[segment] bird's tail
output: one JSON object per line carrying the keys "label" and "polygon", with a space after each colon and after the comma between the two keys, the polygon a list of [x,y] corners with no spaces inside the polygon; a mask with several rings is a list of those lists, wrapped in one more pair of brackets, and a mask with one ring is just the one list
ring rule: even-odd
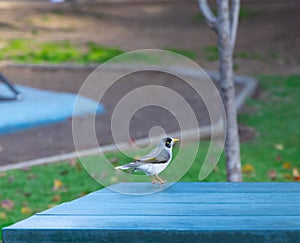
{"label": "bird's tail", "polygon": [[126,170],[131,168],[133,167],[129,164],[125,164],[125,165],[115,167],[114,169],[119,170]]}

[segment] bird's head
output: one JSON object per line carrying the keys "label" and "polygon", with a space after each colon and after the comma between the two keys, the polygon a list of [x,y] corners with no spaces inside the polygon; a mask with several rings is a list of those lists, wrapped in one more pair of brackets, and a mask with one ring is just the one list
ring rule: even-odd
{"label": "bird's head", "polygon": [[162,145],[167,148],[172,149],[172,148],[177,141],[178,141],[180,140],[175,138],[169,137],[162,139],[161,142]]}

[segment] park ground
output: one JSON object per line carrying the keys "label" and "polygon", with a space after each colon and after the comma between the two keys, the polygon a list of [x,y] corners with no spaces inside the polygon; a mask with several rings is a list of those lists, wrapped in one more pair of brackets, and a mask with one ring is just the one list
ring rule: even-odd
{"label": "park ground", "polygon": [[[218,57],[215,34],[209,29],[199,11],[196,1],[181,1],[167,0],[142,3],[111,4],[107,3],[80,4],[76,5],[42,3],[38,1],[24,1],[20,2],[2,1],[0,5],[1,14],[0,19],[1,32],[0,45],[2,49],[0,56],[2,63],[32,63],[39,64],[43,63],[58,64],[64,63],[95,64],[121,53],[138,49],[157,48],[172,50],[192,58],[201,66],[206,69],[218,70]],[[284,2],[280,1],[273,1],[269,4],[258,1],[248,1],[242,4],[234,67],[237,74],[257,76],[262,75],[291,75],[299,72],[299,36],[298,31],[300,23],[297,13],[298,1],[289,0]],[[29,160],[74,151],[74,147],[72,142],[71,121],[67,124],[57,124],[38,129],[29,130],[1,137],[1,158],[0,165]],[[92,69],[82,70],[46,69],[6,67],[2,67],[1,71],[15,83],[50,90],[77,93],[85,79],[91,73]],[[112,143],[111,137],[106,134],[108,123],[99,118],[97,131],[104,144]],[[253,133],[247,127],[243,127],[242,140],[253,137]],[[137,128],[133,138],[139,138],[147,135]],[[149,76],[142,79],[156,79],[167,79],[167,77],[157,77]]]}
{"label": "park ground", "polygon": [[[0,22],[1,32],[0,45],[8,52],[1,52],[2,63],[56,63],[67,62],[83,64],[96,62],[92,55],[80,55],[88,54],[90,46],[110,48],[109,53],[115,53],[139,49],[152,48],[170,49],[189,56],[206,69],[218,69],[216,42],[216,38],[213,32],[209,30],[200,14],[195,1],[169,1],[147,4],[87,4],[75,6],[67,5],[54,5],[39,3],[17,3],[7,1],[0,3]],[[300,37],[299,33],[300,21],[298,17],[299,2],[294,0],[265,2],[255,0],[243,2],[242,6],[235,58],[235,72],[241,74],[254,76],[261,81],[256,95],[248,100],[239,117],[241,128],[251,133],[250,138],[241,145],[244,181],[299,181],[300,160],[296,157],[299,152],[299,131],[300,115],[298,111],[300,89],[299,60]],[[75,198],[102,187],[92,179],[82,167],[78,159],[73,159],[62,163],[0,173],[0,217],[1,227],[8,225],[34,213]],[[77,75],[72,75],[59,71],[47,72],[42,70],[2,67],[1,70],[17,83],[48,89],[75,92],[88,74],[83,72]],[[4,150],[14,144],[23,150],[30,142],[29,137],[33,134],[44,134],[40,129],[0,137],[1,156],[7,156]],[[205,181],[222,181],[226,180],[223,156],[216,169]],[[28,59],[28,55],[11,54],[9,48],[20,47],[19,52],[28,54],[27,41],[35,42],[35,48],[44,50]],[[182,179],[182,181],[197,181],[200,165],[196,163]],[[62,44],[71,53],[52,56],[48,54],[47,48],[59,50]],[[119,154],[108,154],[109,158],[118,163],[126,163],[128,159]],[[55,131],[54,125],[46,128]],[[25,149],[30,154],[29,147]]]}

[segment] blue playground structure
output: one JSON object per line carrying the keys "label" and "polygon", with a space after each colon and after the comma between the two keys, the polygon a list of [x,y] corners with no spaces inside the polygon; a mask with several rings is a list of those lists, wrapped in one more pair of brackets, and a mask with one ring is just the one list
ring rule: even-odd
{"label": "blue playground structure", "polygon": [[[67,93],[45,90],[19,85],[15,85],[0,73],[1,82],[0,87],[0,135],[11,133],[29,128],[53,123],[62,122],[73,116],[82,116],[94,114],[99,114],[104,112],[103,106],[97,102],[91,99],[71,93]],[[75,111],[73,111],[75,102],[78,104]]]}

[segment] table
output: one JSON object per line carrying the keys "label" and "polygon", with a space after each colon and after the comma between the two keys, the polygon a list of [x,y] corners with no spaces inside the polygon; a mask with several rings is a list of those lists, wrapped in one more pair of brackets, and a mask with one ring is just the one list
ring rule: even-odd
{"label": "table", "polygon": [[[206,183],[202,182],[188,183],[182,183],[155,185],[149,183],[121,183],[89,194],[81,198],[60,205],[40,213],[3,229],[3,243],[16,242],[165,242],[273,242],[300,242],[300,183]],[[135,195],[122,194],[114,191],[121,191],[131,194],[147,193],[157,187],[163,190],[156,193],[139,196]]]}

